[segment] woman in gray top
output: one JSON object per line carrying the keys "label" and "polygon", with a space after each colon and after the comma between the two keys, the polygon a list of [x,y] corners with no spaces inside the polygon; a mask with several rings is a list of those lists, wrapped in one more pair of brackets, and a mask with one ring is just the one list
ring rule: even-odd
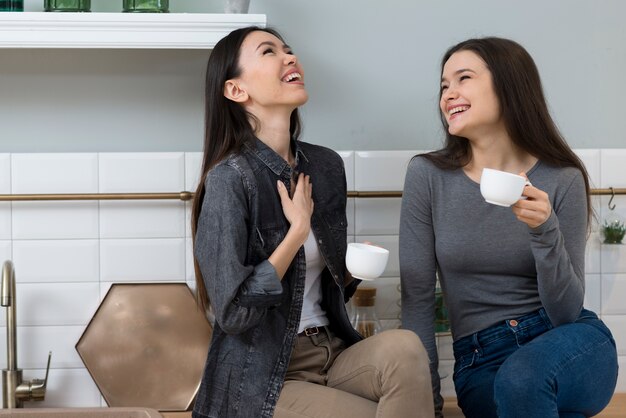
{"label": "woman in gray top", "polygon": [[217,43],[208,60],[206,79],[206,132],[202,171],[192,213],[197,294],[202,309],[210,306],[215,316],[214,330],[202,380],[192,414],[194,418],[325,418],[334,416],[348,418],[433,418],[433,403],[426,351],[416,335],[408,330],[389,330],[364,340],[350,324],[345,306],[359,282],[346,273],[346,181],[342,158],[328,148],[299,141],[300,123],[297,108],[308,100],[302,65],[277,32],[267,28],[247,27],[233,31]]}
{"label": "woman in gray top", "polygon": [[[561,136],[548,112],[537,68],[525,49],[513,41],[497,38],[470,39],[448,49],[442,61],[440,101],[441,118],[447,136],[442,150],[416,156],[410,163],[405,180],[400,229],[400,257],[403,327],[418,333],[429,353],[437,417],[442,409],[434,328],[435,285],[438,274],[450,318],[455,359],[454,380],[459,405],[467,418],[515,417],[526,418],[585,417],[597,414],[610,400],[617,380],[617,354],[611,333],[595,314],[583,308],[585,244],[590,216],[589,182],[585,168]],[[480,193],[480,178],[483,167],[526,175],[532,184],[524,188],[524,198],[509,208],[486,204]]]}

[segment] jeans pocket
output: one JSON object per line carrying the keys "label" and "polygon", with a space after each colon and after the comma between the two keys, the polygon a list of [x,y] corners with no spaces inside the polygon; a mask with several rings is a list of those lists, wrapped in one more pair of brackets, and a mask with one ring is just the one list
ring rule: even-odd
{"label": "jeans pocket", "polygon": [[464,371],[472,367],[476,360],[478,355],[479,355],[477,351],[471,351],[461,356],[455,361],[454,368],[454,380]]}

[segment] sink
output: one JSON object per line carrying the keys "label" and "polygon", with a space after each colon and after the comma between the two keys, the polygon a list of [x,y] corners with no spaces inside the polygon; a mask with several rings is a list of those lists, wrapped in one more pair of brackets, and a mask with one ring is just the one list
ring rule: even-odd
{"label": "sink", "polygon": [[154,409],[148,408],[116,407],[110,407],[108,408],[41,408],[19,409],[6,409],[0,410],[0,416],[27,418],[125,418],[162,418],[162,415]]}

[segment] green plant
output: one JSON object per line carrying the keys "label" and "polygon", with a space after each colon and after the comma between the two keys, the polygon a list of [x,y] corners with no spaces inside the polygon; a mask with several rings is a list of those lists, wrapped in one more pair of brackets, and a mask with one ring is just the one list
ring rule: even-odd
{"label": "green plant", "polygon": [[604,244],[621,244],[625,234],[626,234],[626,226],[623,221],[618,220],[614,220],[610,222],[605,220],[602,228],[602,232],[604,236]]}
{"label": "green plant", "polygon": [[439,289],[435,294],[435,332],[448,332],[450,329],[450,327],[447,310],[444,301],[443,293]]}

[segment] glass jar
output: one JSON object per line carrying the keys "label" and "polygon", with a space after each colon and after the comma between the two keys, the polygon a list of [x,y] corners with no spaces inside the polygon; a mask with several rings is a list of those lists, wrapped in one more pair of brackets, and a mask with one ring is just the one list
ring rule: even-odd
{"label": "glass jar", "polygon": [[123,12],[140,12],[163,13],[167,13],[169,10],[169,0],[123,0]]}
{"label": "glass jar", "polygon": [[0,3],[0,12],[9,11],[23,11],[23,0],[1,0]]}
{"label": "glass jar", "polygon": [[352,309],[351,324],[362,336],[366,338],[378,333],[382,332],[383,328],[375,312],[375,306],[376,288],[357,288],[357,289],[352,299]]}
{"label": "glass jar", "polygon": [[91,0],[44,0],[44,10],[47,12],[90,12],[91,4]]}

